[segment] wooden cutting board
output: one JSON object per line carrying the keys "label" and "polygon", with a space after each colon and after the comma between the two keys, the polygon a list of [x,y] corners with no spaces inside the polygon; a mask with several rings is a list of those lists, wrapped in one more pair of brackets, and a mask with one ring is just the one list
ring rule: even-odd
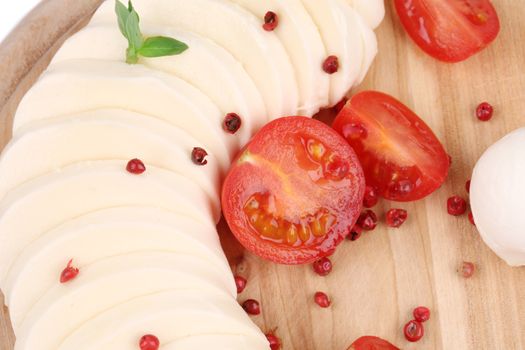
{"label": "wooden cutting board", "polygon": [[[326,278],[317,277],[309,266],[295,267],[277,266],[248,255],[235,267],[237,273],[249,278],[249,286],[239,299],[254,298],[261,301],[263,313],[253,319],[265,332],[277,328],[277,334],[283,338],[284,350],[345,350],[355,338],[367,334],[384,337],[404,349],[467,350],[525,350],[525,268],[510,268],[486,247],[466,216],[457,218],[446,215],[445,201],[452,194],[466,195],[464,186],[477,159],[487,147],[511,130],[525,125],[525,11],[513,0],[496,0],[495,4],[502,20],[502,31],[497,41],[487,50],[464,63],[452,65],[441,63],[425,55],[407,38],[389,4],[386,19],[378,31],[380,53],[362,89],[376,89],[392,94],[405,102],[426,120],[446,146],[454,161],[449,180],[438,192],[421,202],[409,204],[384,203],[376,208],[380,216],[391,207],[407,208],[410,216],[407,224],[400,229],[388,229],[383,225],[355,242],[344,242],[333,258],[334,272]],[[0,141],[3,145],[9,140],[12,115],[20,99],[46,65],[61,42],[79,27],[101,0],[47,0],[38,7],[0,48]],[[425,326],[427,335],[419,344],[409,344],[403,339],[402,326],[411,318],[411,310],[420,304],[432,308],[432,318]],[[13,337],[6,308],[0,316],[0,350],[13,350]],[[478,122],[473,114],[476,105],[485,99],[496,107],[496,117],[489,123]],[[473,279],[462,279],[455,270],[462,261],[473,261],[479,268]],[[312,296],[318,290],[327,292],[333,300],[333,306],[326,310],[313,306]]]}

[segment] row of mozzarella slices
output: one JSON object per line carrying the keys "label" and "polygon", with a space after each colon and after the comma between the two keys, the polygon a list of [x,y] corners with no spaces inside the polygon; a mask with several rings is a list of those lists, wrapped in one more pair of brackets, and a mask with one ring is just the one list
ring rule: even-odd
{"label": "row of mozzarella slices", "polygon": [[[5,295],[17,341],[16,350],[136,349],[140,337],[151,332],[160,339],[163,349],[269,349],[265,337],[237,304],[235,285],[214,226],[220,217],[219,184],[236,152],[269,120],[286,115],[312,115],[320,109],[337,103],[351,87],[361,82],[377,51],[374,29],[385,15],[382,0],[134,0],[134,6],[140,15],[144,35],[167,35],[187,43],[190,49],[178,56],[142,60],[137,66],[124,63],[127,44],[118,29],[113,1],[105,1],[88,26],[68,40],[59,51],[47,71],[22,100],[14,121],[13,139],[1,155],[0,170],[0,285]],[[225,114],[233,112],[241,116],[243,124],[237,135],[228,134],[220,127]],[[80,271],[77,278],[65,284],[59,283],[59,275],[71,258]],[[279,15],[279,25],[273,33],[262,30],[262,17],[270,9]],[[330,76],[320,68],[327,55],[337,55],[341,70]],[[130,158],[143,159],[147,169],[143,175],[133,175],[124,170]],[[203,147],[209,154],[205,167],[193,164],[190,157],[193,147]]]}

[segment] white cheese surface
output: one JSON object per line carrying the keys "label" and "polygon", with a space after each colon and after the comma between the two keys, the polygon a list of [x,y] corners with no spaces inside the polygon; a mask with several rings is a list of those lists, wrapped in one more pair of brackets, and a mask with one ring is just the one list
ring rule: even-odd
{"label": "white cheese surface", "polygon": [[[160,339],[162,350],[269,350],[268,341],[238,304],[233,276],[221,246],[215,225],[220,217],[221,181],[239,150],[268,121],[288,115],[311,115],[338,102],[356,85],[363,80],[378,50],[374,29],[384,17],[383,0],[133,0],[144,36],[170,36],[185,42],[190,48],[180,55],[158,58],[140,58],[136,66],[124,63],[127,44],[118,27],[114,0],[104,2],[88,25],[64,43],[46,71],[21,102],[14,120],[13,138],[0,157],[0,283],[17,338],[15,350],[137,350],[140,337],[152,333]],[[243,124],[234,136],[223,129],[224,115],[236,112]],[[134,175],[125,170],[128,160],[138,157],[147,166],[144,174]],[[59,277],[70,259],[80,272],[74,279],[62,284]],[[280,22],[273,32],[262,29],[266,12],[275,11]],[[329,55],[338,56],[339,71],[329,76],[321,66]],[[190,156],[194,147],[203,147],[208,154],[204,167],[194,164]]]}
{"label": "white cheese surface", "polygon": [[525,128],[521,128],[509,134],[494,144],[481,156],[474,169],[471,181],[470,194],[472,211],[477,228],[484,241],[496,254],[510,265],[515,266],[525,265],[525,216],[523,212],[523,199],[525,195]]}

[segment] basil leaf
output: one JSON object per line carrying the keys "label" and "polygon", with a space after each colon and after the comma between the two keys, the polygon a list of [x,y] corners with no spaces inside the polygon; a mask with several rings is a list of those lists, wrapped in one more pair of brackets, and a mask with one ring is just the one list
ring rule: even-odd
{"label": "basil leaf", "polygon": [[126,36],[128,40],[131,47],[138,51],[143,44],[144,43],[144,39],[140,30],[139,23],[139,17],[137,13],[133,10],[130,12],[126,22]]}
{"label": "basil leaf", "polygon": [[161,36],[151,37],[146,39],[143,44],[138,51],[138,54],[145,57],[160,57],[167,56],[176,55],[180,54],[188,49],[188,46],[184,43],[175,39]]}
{"label": "basil leaf", "polygon": [[119,0],[116,0],[116,2],[115,11],[117,15],[119,28],[122,34],[126,37],[127,37],[126,28],[126,23],[130,12],[126,6],[122,4]]}

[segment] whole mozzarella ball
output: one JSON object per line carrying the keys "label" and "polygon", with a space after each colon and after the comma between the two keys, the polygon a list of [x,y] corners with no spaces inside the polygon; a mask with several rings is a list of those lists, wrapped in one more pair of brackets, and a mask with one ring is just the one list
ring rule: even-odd
{"label": "whole mozzarella ball", "polygon": [[494,144],[482,155],[474,170],[470,187],[471,205],[475,223],[485,243],[500,257],[510,265],[515,266],[525,265],[525,128],[521,128],[509,134]]}

